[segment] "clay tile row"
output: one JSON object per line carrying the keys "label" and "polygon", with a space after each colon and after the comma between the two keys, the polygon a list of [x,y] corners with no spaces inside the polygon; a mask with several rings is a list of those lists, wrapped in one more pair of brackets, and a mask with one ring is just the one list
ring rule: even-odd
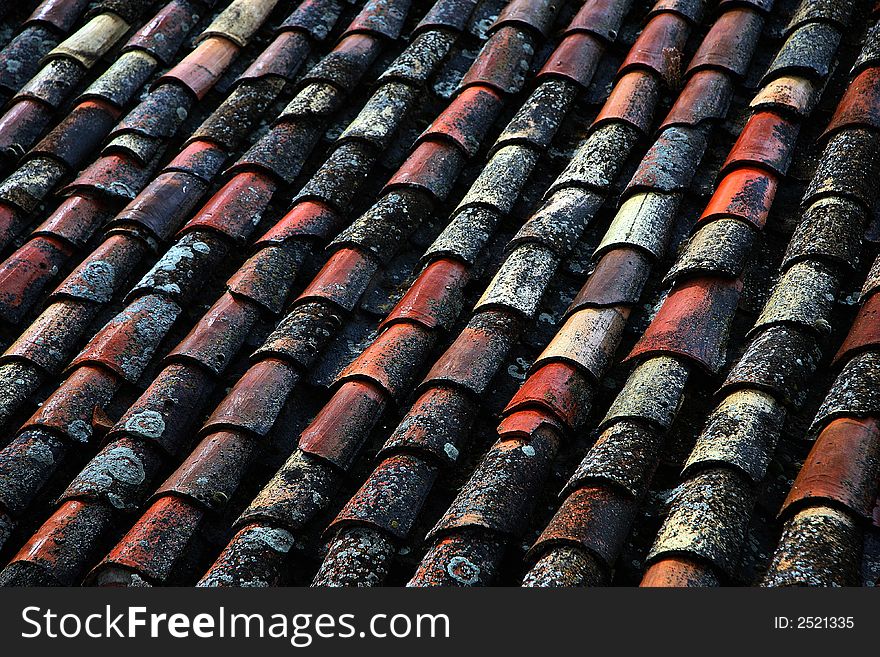
{"label": "clay tile row", "polygon": [[[209,492],[218,493],[216,489],[224,491],[226,496],[230,495],[243,474],[244,458],[235,460],[236,464],[239,460],[242,464],[231,470],[232,462],[224,459],[223,454],[234,448],[234,445],[225,439],[226,447],[212,447],[213,444],[209,436],[203,444],[198,453],[191,456],[192,466],[205,473],[206,485],[201,479],[183,475],[176,479],[172,478],[159,492],[159,501],[163,500],[170,493],[182,496],[194,504],[211,507],[216,504],[215,497],[223,496],[212,495],[204,496]],[[265,399],[260,398],[260,409],[251,409],[253,413],[247,411],[247,400],[256,401],[246,395],[242,396],[233,391],[227,398],[232,405],[228,403],[217,410],[214,415],[213,419],[208,421],[208,426],[216,426],[218,421],[222,423],[226,421],[221,418],[228,417],[232,424],[252,432],[259,434],[266,431],[265,425],[260,423],[259,416],[268,419]],[[254,288],[245,289],[241,287],[246,279],[252,284],[258,281],[262,284],[268,281],[272,276],[264,269],[258,274],[249,274],[248,265],[237,273],[230,282],[231,291],[237,295],[244,294],[249,300],[254,292]],[[294,243],[289,246],[283,242],[278,246],[266,246],[259,251],[255,257],[264,258],[271,258],[290,249]],[[109,557],[105,566],[100,569],[101,576],[114,577],[117,564],[117,555],[113,554]],[[312,197],[316,194],[326,196],[328,187],[316,184],[313,190],[308,192],[308,196]],[[159,509],[154,505],[143,519],[144,526],[152,522]],[[192,233],[187,232],[186,235],[199,233],[204,221],[189,224],[187,231],[196,231]],[[317,330],[320,335],[330,335],[331,331],[321,331],[315,327],[302,326],[309,332],[313,332]],[[295,307],[299,310],[307,311],[310,303],[302,301]],[[283,388],[277,388],[278,399],[283,400],[288,392]],[[258,362],[257,367],[278,363],[278,361],[265,360]],[[204,332],[196,331],[193,336],[197,336],[201,339],[211,339]],[[308,365],[317,349],[313,349],[310,354],[303,353]],[[294,314],[287,319],[293,318],[292,324],[295,326],[303,317]],[[227,203],[219,203],[216,210],[221,213],[225,211]],[[326,308],[319,308],[318,318],[326,318]],[[356,143],[346,147],[348,152],[357,152]],[[172,359],[178,359],[184,357],[183,353],[172,355]],[[222,228],[218,223],[215,229],[224,230],[229,235],[228,227]],[[249,263],[258,267],[260,261],[252,259]],[[344,204],[344,199],[339,199],[337,194],[336,204]],[[251,422],[245,418],[249,413],[254,416]],[[307,290],[304,299],[314,295]],[[170,549],[169,556],[177,554],[176,550]],[[144,570],[149,571],[149,564],[143,563]],[[188,349],[186,359],[193,358]],[[297,203],[312,203],[312,201],[304,200]],[[240,392],[245,393],[247,389],[237,388]],[[235,399],[245,405],[236,405]],[[250,377],[246,374],[243,382]],[[187,467],[182,473],[192,469]],[[120,546],[119,550],[125,550],[124,546]],[[244,174],[239,174],[235,177],[240,177]],[[227,485],[231,488],[222,488]],[[343,388],[350,384],[346,383]],[[342,254],[344,251],[336,253]],[[300,347],[296,347],[297,352]],[[294,382],[296,377],[294,372]],[[265,379],[265,374],[261,377]]]}

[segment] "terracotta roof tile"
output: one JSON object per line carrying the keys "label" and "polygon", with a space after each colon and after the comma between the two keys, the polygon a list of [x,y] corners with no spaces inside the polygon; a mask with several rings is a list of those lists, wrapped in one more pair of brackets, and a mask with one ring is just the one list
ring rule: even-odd
{"label": "terracotta roof tile", "polygon": [[[0,220],[7,249],[0,273],[7,280],[0,306],[0,423],[15,437],[0,452],[0,543],[11,543],[3,584],[198,585],[383,585],[481,585],[522,581],[527,587],[629,583],[712,586],[753,580],[770,550],[765,503],[783,480],[764,481],[778,443],[792,453],[807,402],[839,371],[809,433],[820,435],[783,512],[784,531],[764,584],[855,583],[865,523],[876,507],[876,346],[871,327],[877,275],[869,272],[860,309],[831,369],[818,368],[846,313],[850,279],[861,270],[861,238],[876,199],[871,186],[878,136],[870,102],[879,42],[872,30],[825,137],[805,127],[843,91],[833,65],[855,58],[854,3],[802,2],[793,15],[768,0],[723,0],[702,30],[704,2],[660,0],[651,8],[621,0],[510,2],[439,0],[431,8],[408,0],[303,0],[283,19],[280,2],[232,0],[214,12],[208,0],[171,0],[166,4],[104,0],[87,13],[75,0],[24,22],[3,57],[34,46],[49,57],[0,90],[12,99],[0,121]],[[664,490],[684,439],[699,434],[671,497]],[[653,546],[642,507],[661,504],[666,518]],[[546,501],[560,473],[571,476],[549,525]],[[496,439],[487,453],[467,455],[472,432]],[[775,277],[771,274],[793,219],[800,219]],[[437,506],[451,486],[459,492],[438,522]],[[70,466],[96,448],[102,447],[71,480]],[[289,569],[292,550],[310,555],[303,568]],[[715,410],[702,388],[720,385]],[[763,240],[767,220],[786,224]],[[721,381],[730,333],[732,366]],[[372,466],[365,451],[385,440]],[[587,451],[582,438],[596,430],[599,439]],[[801,212],[792,205],[809,178]],[[415,569],[404,546],[424,555]],[[623,554],[648,554],[646,561],[617,560]]]}

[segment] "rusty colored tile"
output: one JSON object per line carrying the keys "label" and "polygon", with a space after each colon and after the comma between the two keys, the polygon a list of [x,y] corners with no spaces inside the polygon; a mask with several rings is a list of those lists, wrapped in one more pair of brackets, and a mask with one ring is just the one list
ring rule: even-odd
{"label": "rusty colored tile", "polygon": [[586,419],[591,407],[594,394],[594,387],[574,366],[563,362],[552,362],[538,366],[530,375],[505,408],[504,414],[530,407],[540,407],[552,412],[571,429],[579,427]]}
{"label": "rusty colored tile", "polygon": [[535,77],[550,76],[561,77],[585,88],[589,86],[604,51],[604,43],[588,33],[573,33],[566,36],[551,54]]}
{"label": "rusty colored tile", "polygon": [[515,25],[533,30],[540,36],[546,36],[552,27],[553,20],[560,4],[554,0],[540,0],[536,2],[528,0],[513,0],[504,7],[496,20],[490,28],[490,31],[498,29],[505,25]]}
{"label": "rusty colored tile", "polygon": [[567,315],[587,307],[630,306],[638,302],[645,284],[651,272],[652,258],[641,250],[636,248],[623,247],[614,249],[602,254],[586,282],[579,291],[567,311]]}
{"label": "rusty colored tile", "polygon": [[275,182],[268,175],[258,172],[243,172],[235,175],[203,205],[196,214],[180,231],[184,232],[199,228],[206,228],[226,236],[236,241],[243,241],[252,233],[269,203],[276,188]]}
{"label": "rusty colored tile", "polygon": [[723,364],[729,327],[739,299],[742,283],[738,280],[704,277],[688,281],[676,288],[668,295],[651,324],[625,360],[630,361],[650,355],[679,355],[690,359],[711,372],[716,372]]}
{"label": "rusty colored tile", "polygon": [[717,70],[709,69],[697,71],[690,76],[669,112],[660,126],[659,131],[674,125],[695,127],[705,121],[719,121],[725,119],[731,100],[734,86],[729,76]]}
{"label": "rusty colored tile", "polygon": [[207,187],[200,179],[190,174],[179,171],[172,171],[165,173],[161,173],[155,178],[113,219],[110,226],[135,225],[145,228],[158,240],[165,241],[169,239],[188,215],[195,209]]}
{"label": "rusty colored tile", "polygon": [[469,279],[468,268],[463,263],[447,259],[439,259],[428,264],[397,304],[381,323],[380,329],[399,322],[416,322],[429,329],[439,328],[450,329],[461,309],[463,301],[463,289]]}
{"label": "rusty colored tile", "polygon": [[612,0],[587,0],[566,28],[565,33],[578,32],[590,33],[611,43],[616,40],[619,28],[626,12],[626,7]]}
{"label": "rusty colored tile", "polygon": [[165,496],[173,496],[186,499],[192,504],[215,510],[219,510],[225,506],[237,489],[251,460],[259,445],[252,437],[238,431],[217,431],[206,435],[194,448],[183,462],[154,493],[152,500],[160,499]]}
{"label": "rusty colored tile", "polygon": [[97,551],[101,546],[101,540],[111,529],[116,517],[112,510],[103,505],[77,501],[67,501],[60,506],[14,556],[0,578],[3,586],[69,586],[77,584],[84,571],[99,555]]}
{"label": "rusty colored tile", "polygon": [[25,20],[24,24],[34,23],[45,23],[64,33],[71,29],[88,4],[88,0],[43,0]]}
{"label": "rusty colored tile", "polygon": [[143,241],[124,235],[110,235],[78,266],[68,276],[52,293],[52,300],[72,299],[88,302],[107,303],[129,281],[128,277],[148,251],[148,247]]}
{"label": "rusty colored tile", "polygon": [[759,230],[765,225],[778,185],[778,178],[765,170],[743,166],[729,172],[723,177],[700,218],[700,222],[726,216],[735,217],[751,223]]}
{"label": "rusty colored tile", "polygon": [[533,37],[511,25],[501,28],[492,34],[461,81],[459,89],[473,86],[490,88],[501,94],[517,93],[523,87],[532,59],[534,51]]}
{"label": "rusty colored tile", "polygon": [[29,155],[49,155],[61,161],[72,171],[80,167],[104,138],[117,120],[119,113],[116,108],[105,102],[96,100],[90,100],[79,104],[45,137],[32,149]]}
{"label": "rusty colored tile", "polygon": [[106,441],[121,443],[130,436],[137,445],[154,444],[170,456],[175,456],[181,449],[188,447],[192,436],[201,422],[207,401],[215,383],[214,378],[200,366],[190,363],[173,361],[163,368],[137,400],[129,406],[108,433]]}
{"label": "rusty colored tile", "polygon": [[48,236],[37,236],[32,238],[0,264],[0,318],[11,324],[18,324],[42,296],[42,291],[57,274],[59,269],[73,253],[70,246],[61,241]]}
{"label": "rusty colored tile", "polygon": [[157,80],[155,84],[159,85],[172,81],[179,83],[188,89],[199,99],[203,98],[219,79],[238,54],[239,48],[236,44],[226,38],[216,37],[210,37],[198,44],[194,50]]}
{"label": "rusty colored tile", "polygon": [[24,423],[23,427],[46,427],[56,430],[75,443],[86,443],[93,439],[94,435],[93,419],[96,409],[104,407],[111,399],[120,382],[114,374],[105,369],[91,366],[84,366],[76,369],[69,376],[45,401],[30,418]]}
{"label": "rusty colored tile", "polygon": [[780,511],[780,516],[789,517],[793,511],[806,505],[837,503],[859,516],[869,519],[873,517],[878,477],[880,473],[880,424],[876,418],[858,419],[844,417],[833,420],[822,430],[801,469]]}
{"label": "rusty colored tile", "polygon": [[49,305],[3,354],[3,360],[21,360],[35,365],[49,373],[57,373],[76,347],[87,322],[95,315],[92,308],[70,300],[61,300]]}
{"label": "rusty colored tile", "polygon": [[880,67],[871,67],[858,74],[852,81],[838,104],[834,114],[823,134],[826,136],[848,127],[880,127]]}
{"label": "rusty colored tile", "polygon": [[352,311],[378,268],[377,262],[354,249],[339,249],[330,257],[325,265],[297,299],[297,304],[311,299],[326,300],[348,311]]}
{"label": "rusty colored tile", "polygon": [[357,380],[349,380],[344,382],[300,436],[298,446],[303,452],[323,458],[344,471],[348,470],[353,464],[388,402],[386,393],[372,382]]}
{"label": "rusty colored tile", "polygon": [[681,75],[681,51],[690,31],[691,23],[677,14],[664,12],[651,17],[639,35],[620,67],[620,72],[625,72],[635,68],[645,68],[654,72],[670,86],[674,85]]}
{"label": "rusty colored tile", "polygon": [[75,195],[65,199],[51,215],[33,231],[32,235],[43,235],[58,238],[76,247],[82,247],[94,234],[97,229],[105,223],[113,214],[109,204],[98,198],[88,195]]}
{"label": "rusty colored tile", "polygon": [[530,408],[515,411],[503,418],[496,429],[500,439],[504,441],[515,440],[528,440],[540,432],[554,431],[561,436],[565,429],[561,421],[544,409]]}
{"label": "rusty colored tile", "polygon": [[136,383],[138,379],[181,311],[179,306],[166,298],[150,295],[136,299],[98,331],[85,348],[72,362],[70,367],[74,368],[89,363],[99,364],[116,373],[130,383]]}
{"label": "rusty colored tile", "polygon": [[100,157],[79,173],[75,179],[63,189],[61,193],[70,193],[96,191],[107,195],[112,198],[127,202],[135,198],[137,194],[146,184],[151,172],[151,168],[145,167],[134,158],[124,154],[113,154]]}
{"label": "rusty colored tile", "polygon": [[[432,123],[420,136],[420,140],[447,139],[458,145],[469,156],[474,156],[479,148],[485,136],[501,109],[502,101],[499,95],[493,91],[479,86],[464,89]],[[405,163],[400,169],[405,169]]]}
{"label": "rusty colored tile", "polygon": [[167,495],[155,501],[119,542],[89,574],[86,580],[87,585],[109,586],[128,585],[150,585],[164,582],[198,530],[205,512],[202,508],[194,505],[182,498]]}
{"label": "rusty colored tile", "polygon": [[20,157],[38,139],[50,122],[53,112],[52,108],[43,102],[32,98],[22,98],[13,102],[0,118],[0,148],[10,151],[16,157]]}
{"label": "rusty colored tile", "polygon": [[648,134],[654,116],[654,112],[660,92],[660,86],[655,78],[645,71],[631,71],[621,76],[618,80],[593,123],[594,127],[610,121],[624,121],[644,134]]}
{"label": "rusty colored tile", "polygon": [[686,71],[688,75],[699,69],[714,68],[729,72],[740,77],[745,76],[749,62],[756,46],[763,26],[763,19],[759,13],[749,8],[734,6],[719,16],[693,56]]}
{"label": "rusty colored tile", "polygon": [[318,201],[306,200],[297,203],[256,242],[256,246],[275,243],[280,243],[299,237],[307,238],[328,239],[340,226],[342,220],[338,213],[328,206]]}
{"label": "rusty colored tile", "polygon": [[344,382],[354,380],[364,380],[374,384],[385,391],[391,398],[399,402],[411,391],[414,378],[422,368],[435,342],[435,336],[429,329],[417,324],[407,322],[393,324],[382,331],[368,347],[338,375],[337,382]]}
{"label": "rusty colored tile", "polygon": [[401,187],[406,187],[424,190],[438,200],[445,200],[464,164],[464,158],[460,149],[445,141],[422,141],[387,183],[385,189],[388,190]]}
{"label": "rusty colored tile", "polygon": [[721,584],[709,565],[687,556],[665,556],[664,558],[651,564],[647,569],[640,584],[641,587],[683,588],[688,587],[715,587]]}
{"label": "rusty colored tile", "polygon": [[422,385],[446,383],[461,386],[479,395],[484,393],[504,357],[518,335],[518,322],[506,313],[494,311],[485,311],[475,315],[444,354],[437,360],[423,381]]}
{"label": "rusty colored tile", "polygon": [[844,341],[834,357],[833,361],[836,365],[845,362],[858,352],[880,346],[880,295],[875,294],[870,297],[861,307]]}
{"label": "rusty colored tile", "polygon": [[610,487],[588,487],[578,489],[568,496],[530,550],[530,557],[534,558],[554,545],[569,544],[577,545],[599,557],[606,568],[612,569],[624,545],[638,509],[637,501],[625,494]]}
{"label": "rusty colored tile", "polygon": [[199,178],[205,182],[210,183],[219,172],[227,156],[226,152],[216,144],[201,140],[192,140],[164,167],[163,172],[179,171],[191,174]]}
{"label": "rusty colored tile", "polygon": [[799,131],[799,125],[772,112],[766,111],[759,111],[750,118],[730,152],[722,167],[722,172],[735,167],[753,165],[751,166],[765,167],[775,174],[782,176],[786,174],[792,158],[794,144]]}
{"label": "rusty colored tile", "polygon": [[278,35],[273,41],[253,62],[239,77],[236,81],[253,80],[261,79],[268,76],[280,78],[288,81],[292,80],[305,61],[311,49],[311,45],[308,39],[301,33],[287,31]]}
{"label": "rusty colored tile", "polygon": [[198,21],[197,7],[184,0],[171,0],[147,22],[131,36],[124,46],[123,51],[134,49],[144,50],[154,56],[166,66],[171,65],[177,52],[188,34]]}
{"label": "rusty colored tile", "polygon": [[169,352],[169,358],[186,360],[191,359],[218,375],[222,373],[245,342],[258,316],[257,310],[252,304],[234,297],[227,292],[209,309],[183,340]]}
{"label": "rusty colored tile", "polygon": [[288,396],[300,378],[298,371],[280,359],[264,358],[249,368],[236,383],[204,423],[203,432],[217,431],[229,428],[248,431],[260,437],[265,437],[270,431]]}

